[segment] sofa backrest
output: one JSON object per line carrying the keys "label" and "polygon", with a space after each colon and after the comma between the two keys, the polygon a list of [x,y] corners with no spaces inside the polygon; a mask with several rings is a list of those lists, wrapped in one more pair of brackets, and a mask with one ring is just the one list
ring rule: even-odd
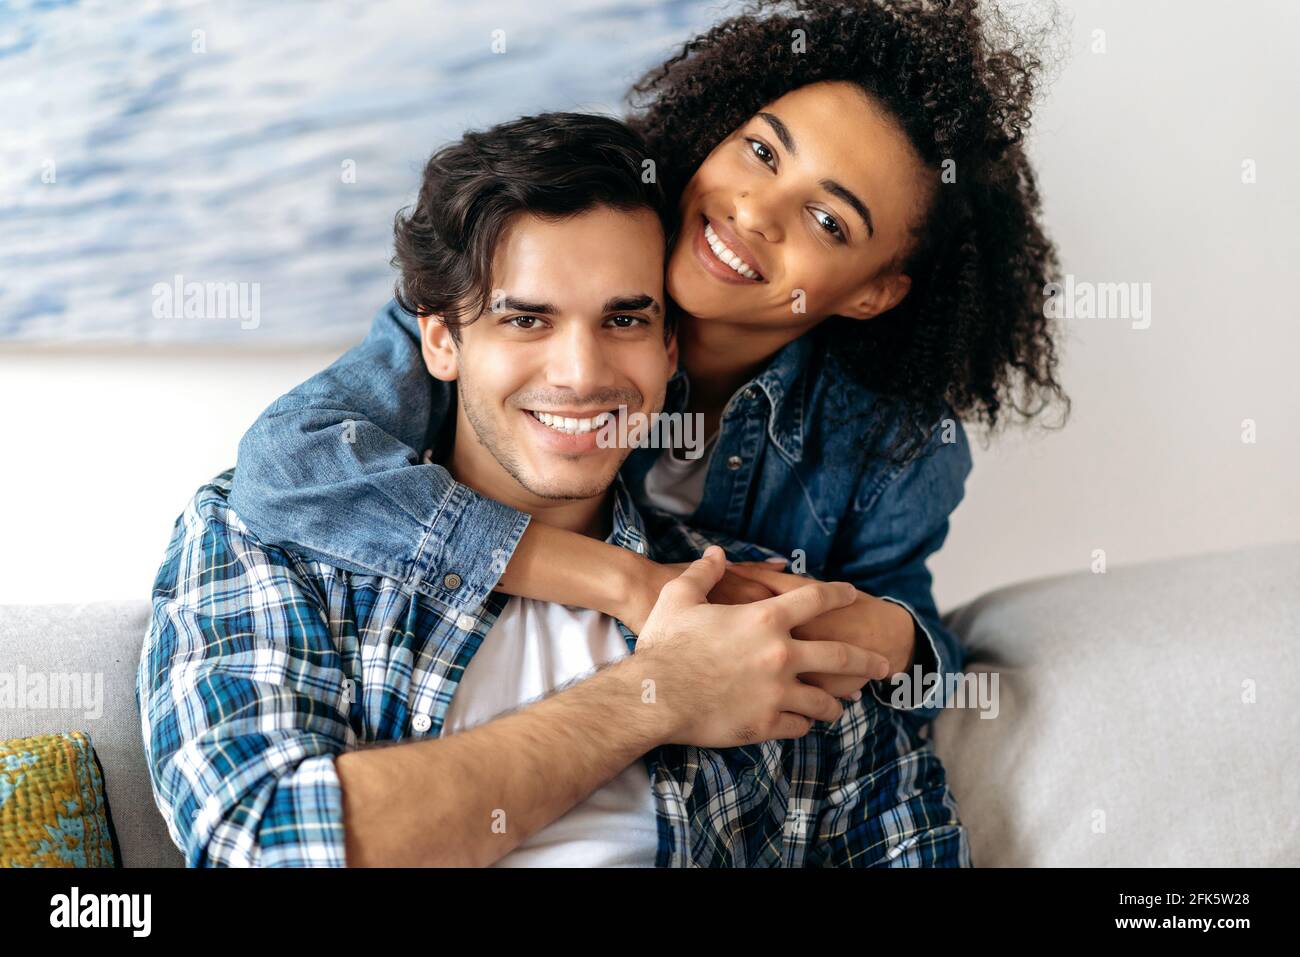
{"label": "sofa backrest", "polygon": [[[1292,543],[1062,576],[1001,588],[951,612],[945,620],[972,653],[971,672],[998,675],[998,716],[985,720],[977,707],[947,710],[933,726],[934,741],[969,831],[975,866],[1235,866],[1300,864],[1300,837],[1294,811],[1300,804],[1300,707],[1300,545]],[[154,803],[143,754],[133,681],[150,610],[147,601],[54,606],[0,606],[0,673],[91,675],[102,677],[102,716],[87,715],[83,709],[0,707],[0,739],[80,728],[90,734],[104,770],[107,792],[126,866],[180,866],[183,862]]]}
{"label": "sofa backrest", "polygon": [[[149,616],[149,603],[144,600],[87,604],[0,606],[0,671],[10,677],[22,697],[15,699],[16,708],[0,701],[0,740],[78,729],[89,734],[104,771],[105,788],[125,867],[180,867],[185,861],[172,841],[153,797],[143,751],[140,719],[134,692],[135,674]],[[74,687],[83,691],[77,698],[46,694],[42,700],[37,689],[52,687],[70,692]]]}

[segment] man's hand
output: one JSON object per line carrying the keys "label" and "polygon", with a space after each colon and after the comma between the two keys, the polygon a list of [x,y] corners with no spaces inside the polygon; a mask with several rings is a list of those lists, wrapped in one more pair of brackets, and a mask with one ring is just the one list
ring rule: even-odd
{"label": "man's hand", "polygon": [[834,722],[842,715],[842,704],[828,692],[799,680],[801,674],[831,675],[859,688],[868,680],[884,677],[889,664],[881,655],[839,640],[795,639],[790,630],[855,603],[858,593],[848,584],[804,581],[780,595],[741,605],[709,604],[707,597],[723,578],[725,569],[723,551],[715,545],[664,588],[638,639],[635,656],[642,679],[653,682],[654,706],[666,709],[668,742],[716,748],[804,736],[814,720]]}
{"label": "man's hand", "polygon": [[[615,616],[635,633],[640,634],[664,587],[688,569],[692,563],[675,563],[661,564],[641,558],[629,587],[625,591],[625,600]],[[729,566],[706,596],[711,604],[734,605],[746,604],[772,597],[777,593],[753,578],[731,573]]]}
{"label": "man's hand", "polygon": [[[795,629],[792,636],[802,640],[828,640],[848,643],[884,656],[888,662],[890,675],[907,671],[911,666],[915,651],[916,637],[915,623],[907,610],[898,605],[855,590],[856,598],[851,604],[834,609]],[[729,565],[729,571],[766,587],[775,593],[782,594],[807,586],[813,579],[780,571],[770,563],[750,562]],[[839,697],[845,697],[862,686],[850,687],[851,679],[829,674],[804,674],[800,678]]]}

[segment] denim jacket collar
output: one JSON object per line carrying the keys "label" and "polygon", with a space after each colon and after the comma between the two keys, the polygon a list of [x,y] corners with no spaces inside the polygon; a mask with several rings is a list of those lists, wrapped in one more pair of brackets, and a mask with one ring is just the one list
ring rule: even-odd
{"label": "denim jacket collar", "polygon": [[[770,407],[767,428],[770,439],[790,463],[801,462],[804,442],[804,413],[809,377],[804,374],[814,349],[807,336],[801,336],[781,349],[762,372],[737,392],[742,395],[748,388],[758,388],[766,395]],[[689,379],[684,368],[680,366],[669,383],[666,408],[684,411],[689,401]]]}

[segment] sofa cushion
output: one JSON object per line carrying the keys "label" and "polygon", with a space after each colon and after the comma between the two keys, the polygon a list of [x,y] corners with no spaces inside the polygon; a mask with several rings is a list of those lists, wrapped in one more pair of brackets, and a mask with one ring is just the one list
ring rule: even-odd
{"label": "sofa cushion", "polygon": [[12,677],[19,700],[0,703],[0,740],[79,730],[91,735],[102,769],[124,866],[183,866],[183,857],[172,842],[154,801],[143,752],[140,720],[134,694],[135,672],[149,616],[149,603],[145,600],[94,604],[0,606],[0,671]]}
{"label": "sofa cushion", "polygon": [[1287,544],[1076,574],[1024,583],[994,591],[944,616],[972,654],[968,669],[999,674],[998,717],[985,719],[976,708],[948,709],[935,721],[934,739],[970,834],[974,865],[1243,866],[1300,864],[1300,761],[1300,544]]}

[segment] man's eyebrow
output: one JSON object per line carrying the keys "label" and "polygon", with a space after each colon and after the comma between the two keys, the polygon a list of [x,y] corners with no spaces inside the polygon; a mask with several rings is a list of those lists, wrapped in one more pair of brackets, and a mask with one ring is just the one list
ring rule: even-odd
{"label": "man's eyebrow", "polygon": [[656,315],[662,314],[662,308],[655,298],[647,294],[639,294],[632,296],[618,296],[610,298],[604,305],[602,311],[604,313],[647,310]]}
{"label": "man's eyebrow", "polygon": [[819,184],[827,191],[852,206],[858,213],[865,223],[869,238],[874,236],[874,228],[869,208],[851,191],[835,180],[823,179]]}
{"label": "man's eyebrow", "polygon": [[767,112],[760,112],[756,114],[769,125],[786,150],[792,155],[797,155],[797,148],[794,140],[788,128],[780,118]]}
{"label": "man's eyebrow", "polygon": [[511,297],[505,297],[494,302],[492,311],[496,312],[513,311],[546,315],[555,315],[558,311],[554,306],[548,303],[532,303]]}

